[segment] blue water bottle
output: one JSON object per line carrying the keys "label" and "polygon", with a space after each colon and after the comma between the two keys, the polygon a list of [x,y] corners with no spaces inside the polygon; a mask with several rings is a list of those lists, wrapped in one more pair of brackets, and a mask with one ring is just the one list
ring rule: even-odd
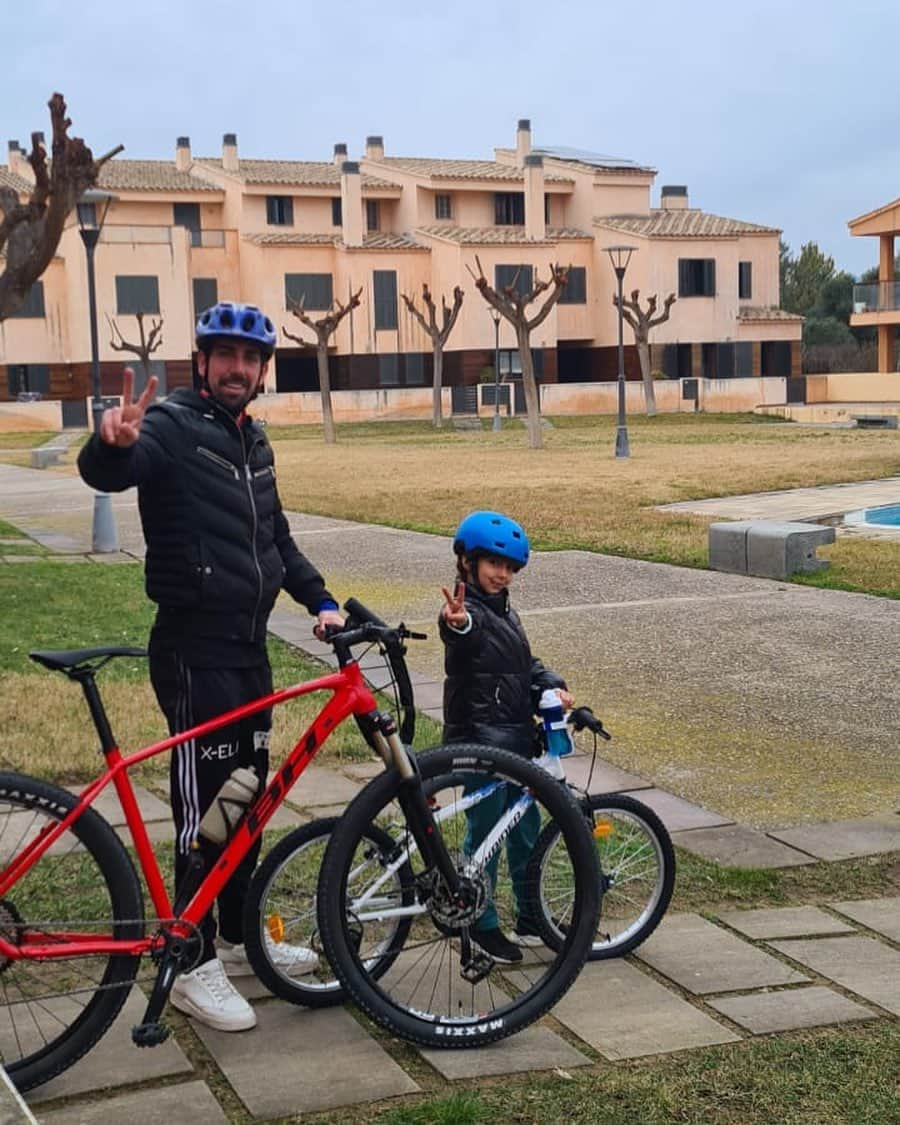
{"label": "blue water bottle", "polygon": [[572,743],[562,704],[556,691],[549,689],[543,692],[539,705],[539,710],[544,726],[546,749],[546,758],[555,759],[553,772],[554,776],[561,776],[563,772],[559,758],[572,752]]}

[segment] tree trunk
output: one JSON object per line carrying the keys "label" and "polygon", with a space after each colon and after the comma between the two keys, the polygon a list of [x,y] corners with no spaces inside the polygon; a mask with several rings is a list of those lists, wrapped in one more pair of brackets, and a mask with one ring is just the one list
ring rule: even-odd
{"label": "tree trunk", "polygon": [[647,415],[651,417],[655,416],[657,412],[655,398],[655,389],[651,370],[649,341],[636,340],[636,344],[640,362]]}
{"label": "tree trunk", "polygon": [[530,332],[526,324],[520,323],[515,326],[520,357],[527,415],[527,429],[530,448],[542,448],[542,437],[539,392],[534,372],[533,358],[530,346]]}
{"label": "tree trunk", "polygon": [[435,428],[442,428],[442,382],[443,348],[438,341],[434,341],[433,352],[433,424]]}
{"label": "tree trunk", "polygon": [[335,428],[332,408],[329,369],[328,362],[327,341],[317,344],[317,362],[322,408],[324,439],[327,444],[333,444],[336,440]]}

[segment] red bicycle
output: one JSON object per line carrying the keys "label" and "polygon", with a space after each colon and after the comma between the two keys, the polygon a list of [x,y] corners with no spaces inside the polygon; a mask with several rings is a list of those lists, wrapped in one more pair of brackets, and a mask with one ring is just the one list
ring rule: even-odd
{"label": "red bicycle", "polygon": [[[286,688],[125,756],[118,749],[96,682],[96,672],[113,657],[145,655],[141,649],[114,647],[31,653],[32,659],[80,684],[100,739],[107,769],[77,796],[57,786],[19,773],[0,772],[0,1054],[13,1082],[23,1091],[47,1081],[87,1053],[110,1027],[135,983],[142,957],[153,963],[144,1018],[131,1032],[136,1046],[154,1046],[170,1034],[161,1016],[175,977],[194,968],[201,949],[198,925],[241,860],[329,735],[351,715],[387,767],[349,806],[344,850],[337,849],[319,888],[325,953],[355,1001],[392,1032],[430,1046],[476,1046],[510,1035],[544,1014],[574,981],[591,948],[599,906],[596,855],[583,817],[567,791],[530,762],[491,748],[459,745],[414,754],[405,746],[391,710],[380,708],[351,650],[364,644],[385,654],[409,703],[412,695],[403,655],[410,632],[402,625],[392,629],[352,599],[346,628],[330,636],[339,670]],[[234,828],[220,859],[208,873],[200,863],[172,902],[129,778],[129,769],[178,745],[262,710],[314,692],[328,692],[328,700]],[[572,873],[572,909],[563,939],[542,950],[514,975],[478,948],[470,935],[490,898],[501,911],[513,901],[509,875],[499,860],[505,836],[532,803],[559,828],[556,863]],[[303,995],[272,965],[271,950],[290,926],[290,895],[275,910],[251,886],[244,934],[251,965],[277,995],[296,1003]],[[478,849],[465,846],[465,809],[472,801],[473,782],[485,789],[506,786],[517,800]],[[110,784],[118,795],[132,839],[134,857],[92,805]],[[147,918],[137,860],[152,916]],[[449,794],[443,812],[437,794]]]}

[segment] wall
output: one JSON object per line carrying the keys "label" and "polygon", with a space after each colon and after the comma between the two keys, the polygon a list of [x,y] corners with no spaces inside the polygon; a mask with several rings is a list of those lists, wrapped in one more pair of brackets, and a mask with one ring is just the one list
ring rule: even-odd
{"label": "wall", "polygon": [[817,403],[849,403],[900,402],[900,374],[849,373],[822,375],[810,375],[806,377],[806,400],[808,404]]}
{"label": "wall", "polygon": [[11,433],[37,431],[62,431],[62,407],[59,401],[45,400],[31,403],[0,402],[0,433]]}

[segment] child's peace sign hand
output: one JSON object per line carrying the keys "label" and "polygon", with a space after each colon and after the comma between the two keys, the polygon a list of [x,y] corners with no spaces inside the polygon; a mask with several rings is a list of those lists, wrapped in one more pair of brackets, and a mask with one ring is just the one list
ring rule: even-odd
{"label": "child's peace sign hand", "polygon": [[452,628],[461,628],[465,627],[469,619],[465,606],[465,586],[464,582],[459,582],[453,594],[445,587],[441,588],[446,602],[441,608],[441,616]]}
{"label": "child's peace sign hand", "polygon": [[147,408],[153,400],[159,379],[155,376],[150,377],[144,390],[137,400],[133,402],[134,371],[130,368],[125,368],[123,375],[123,384],[122,405],[104,411],[100,424],[100,435],[103,442],[122,448],[130,447],[137,442],[142,421]]}

